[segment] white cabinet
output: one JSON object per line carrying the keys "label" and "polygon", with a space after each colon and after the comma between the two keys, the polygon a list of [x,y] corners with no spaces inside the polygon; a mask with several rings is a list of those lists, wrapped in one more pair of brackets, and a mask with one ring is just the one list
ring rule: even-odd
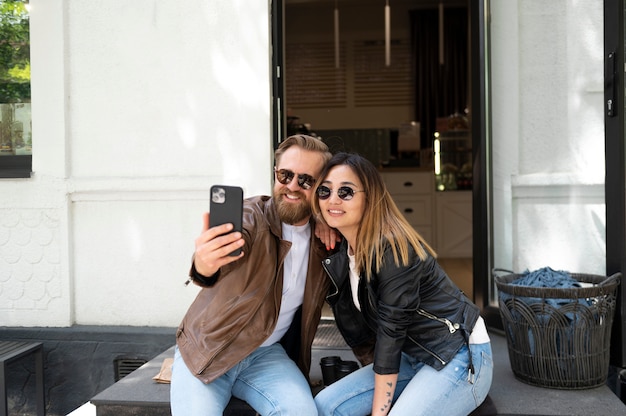
{"label": "white cabinet", "polygon": [[425,239],[435,250],[440,258],[471,258],[473,253],[472,222],[472,190],[447,191],[439,192],[435,191],[435,177],[432,171],[399,170],[381,172],[386,186],[399,209],[408,221]]}
{"label": "white cabinet", "polygon": [[437,249],[438,256],[442,258],[448,258],[459,257],[467,258],[472,257],[473,253],[472,224],[472,191],[448,191],[446,192],[436,192],[435,198]]}
{"label": "white cabinet", "polygon": [[433,219],[433,202],[434,180],[432,171],[405,171],[399,170],[397,171],[386,171],[381,173],[384,181],[390,194],[398,207],[408,221],[424,238],[428,243],[434,246]]}

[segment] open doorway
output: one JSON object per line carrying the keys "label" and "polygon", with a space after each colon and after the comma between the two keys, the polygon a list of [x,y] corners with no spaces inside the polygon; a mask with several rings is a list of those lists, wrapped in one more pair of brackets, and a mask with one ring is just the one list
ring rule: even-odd
{"label": "open doorway", "polygon": [[[464,292],[473,298],[472,207],[472,150],[470,97],[468,0],[390,0],[388,20],[384,0],[284,0],[281,20],[284,99],[281,110],[283,122],[281,127],[286,134],[301,132],[321,136],[333,150],[355,151],[362,154],[378,166],[394,198],[411,223],[436,249],[443,267]],[[419,48],[417,37],[423,42]]]}

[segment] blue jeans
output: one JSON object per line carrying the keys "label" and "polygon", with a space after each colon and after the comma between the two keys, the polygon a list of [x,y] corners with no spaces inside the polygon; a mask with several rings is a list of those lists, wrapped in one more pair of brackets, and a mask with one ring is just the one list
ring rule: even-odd
{"label": "blue jeans", "polygon": [[170,392],[172,416],[205,416],[222,415],[232,395],[247,402],[262,416],[274,416],[284,415],[293,416],[316,416],[317,412],[309,384],[296,364],[289,357],[279,343],[265,347],[260,347],[222,376],[208,384],[203,383],[188,370],[177,347],[175,351]]}
{"label": "blue jeans", "polygon": [[[462,347],[454,358],[442,370],[438,371],[422,363],[403,353],[392,407],[388,416],[430,416],[434,415],[459,416],[466,416],[479,406],[487,396],[492,382],[493,368],[491,343],[471,344],[472,359],[476,373],[473,384],[468,381],[469,354],[467,346]],[[315,398],[320,416],[363,416],[371,414],[374,386],[374,372],[371,364],[350,374],[322,390]]]}

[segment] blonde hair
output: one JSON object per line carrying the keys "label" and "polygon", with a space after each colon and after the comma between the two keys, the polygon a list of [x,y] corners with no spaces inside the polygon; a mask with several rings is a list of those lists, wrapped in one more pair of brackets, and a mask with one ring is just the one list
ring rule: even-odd
{"label": "blonde hair", "polygon": [[[326,165],[320,176],[318,184],[326,177],[332,168],[341,165],[348,166],[357,176],[362,184],[366,201],[364,213],[358,228],[357,237],[358,242],[355,253],[355,261],[359,271],[365,271],[367,279],[371,279],[372,271],[379,272],[383,264],[384,252],[388,244],[391,248],[396,266],[407,266],[410,260],[409,255],[409,247],[413,248],[421,260],[425,260],[429,255],[436,257],[436,253],[424,239],[408,222],[400,211],[390,195],[376,167],[361,155],[348,153],[337,153]],[[320,216],[319,200],[315,194],[313,205],[313,211],[316,215]]]}
{"label": "blonde hair", "polygon": [[327,146],[320,138],[302,134],[298,134],[289,137],[282,141],[276,150],[274,156],[276,166],[280,165],[280,160],[285,151],[292,146],[296,146],[308,151],[319,152],[323,159],[323,163],[326,164],[331,159],[332,155]]}

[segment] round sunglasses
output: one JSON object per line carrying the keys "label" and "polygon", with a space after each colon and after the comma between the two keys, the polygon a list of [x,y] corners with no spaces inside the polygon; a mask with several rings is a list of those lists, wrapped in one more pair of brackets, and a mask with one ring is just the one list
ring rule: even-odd
{"label": "round sunglasses", "polygon": [[[275,167],[276,178],[280,183],[284,185],[288,185],[293,180],[296,175],[293,171],[285,169],[276,169]],[[297,174],[297,182],[300,187],[305,190],[308,190],[312,188],[316,181],[316,179],[311,176],[307,174]]]}
{"label": "round sunglasses", "polygon": [[[345,201],[353,199],[355,193],[360,192],[366,192],[363,190],[355,190],[347,186],[340,186],[336,191],[337,196],[341,199]],[[322,185],[317,188],[316,193],[320,200],[324,200],[328,199],[331,195],[333,190],[326,186]]]}

